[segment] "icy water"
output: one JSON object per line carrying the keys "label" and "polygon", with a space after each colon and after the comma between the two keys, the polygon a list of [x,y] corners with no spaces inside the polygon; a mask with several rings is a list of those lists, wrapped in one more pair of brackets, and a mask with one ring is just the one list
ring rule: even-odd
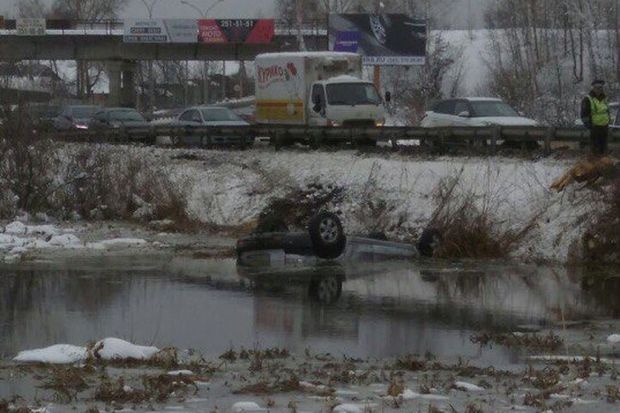
{"label": "icy water", "polygon": [[518,350],[495,346],[484,350],[470,340],[472,334],[482,331],[527,331],[541,327],[558,326],[574,320],[616,318],[620,313],[620,278],[550,267],[400,262],[331,268],[320,271],[342,283],[340,296],[329,304],[319,303],[312,295],[312,285],[307,274],[266,274],[250,277],[239,273],[232,259],[214,260],[162,257],[131,257],[125,258],[73,259],[50,263],[0,267],[0,359],[9,360],[20,350],[44,347],[59,343],[82,345],[104,337],[120,337],[135,343],[195,349],[209,356],[216,356],[231,348],[284,347],[298,354],[306,349],[338,355],[379,358],[408,354],[432,354],[442,358],[462,357],[485,365],[508,366],[519,361]]}

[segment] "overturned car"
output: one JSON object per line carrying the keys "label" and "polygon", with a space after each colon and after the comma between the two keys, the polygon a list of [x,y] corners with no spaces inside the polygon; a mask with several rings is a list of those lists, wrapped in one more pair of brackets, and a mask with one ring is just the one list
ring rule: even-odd
{"label": "overturned car", "polygon": [[[340,218],[332,212],[323,211],[311,218],[307,226],[307,231],[293,232],[280,231],[259,233],[239,239],[237,243],[237,268],[240,275],[254,279],[259,277],[285,274],[289,278],[307,279],[314,278],[325,280],[324,274],[339,272],[342,263],[363,263],[402,259],[413,259],[422,256],[431,257],[441,241],[440,233],[431,227],[424,230],[416,245],[400,242],[388,241],[383,233],[371,234],[367,237],[359,236],[346,236]],[[322,291],[315,291],[320,295]],[[322,287],[310,287],[314,289]]]}

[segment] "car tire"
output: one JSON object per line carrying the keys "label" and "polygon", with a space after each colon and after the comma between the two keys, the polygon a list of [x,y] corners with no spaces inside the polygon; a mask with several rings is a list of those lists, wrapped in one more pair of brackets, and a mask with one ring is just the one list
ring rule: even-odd
{"label": "car tire", "polygon": [[322,277],[317,280],[312,280],[309,287],[309,295],[311,299],[323,304],[331,304],[337,301],[340,297],[342,293],[342,281],[336,277],[332,276],[328,276],[326,277]]}
{"label": "car tire", "polygon": [[426,228],[422,233],[418,242],[418,250],[421,256],[428,257],[432,257],[440,246],[443,239],[440,231],[435,228]]}
{"label": "car tire", "polygon": [[346,238],[342,224],[337,215],[331,212],[323,211],[314,216],[310,221],[308,225],[308,229],[312,243],[313,249],[315,253],[319,258],[330,259],[336,258],[342,254],[346,245]]}

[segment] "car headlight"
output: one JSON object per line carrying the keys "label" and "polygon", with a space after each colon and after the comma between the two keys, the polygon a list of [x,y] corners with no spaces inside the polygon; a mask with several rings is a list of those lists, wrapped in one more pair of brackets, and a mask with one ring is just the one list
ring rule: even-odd
{"label": "car headlight", "polygon": [[385,119],[378,119],[380,120],[376,120],[375,123],[376,127],[383,127],[385,124]]}
{"label": "car headlight", "polygon": [[80,129],[88,129],[88,125],[84,124],[75,124],[75,128]]}
{"label": "car headlight", "polygon": [[341,122],[340,124],[339,122],[329,119],[327,121],[327,126],[333,127],[337,127],[341,126]]}

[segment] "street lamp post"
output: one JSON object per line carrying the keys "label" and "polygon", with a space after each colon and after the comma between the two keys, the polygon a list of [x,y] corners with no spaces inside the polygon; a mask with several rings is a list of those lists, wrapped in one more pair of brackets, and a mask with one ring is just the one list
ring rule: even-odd
{"label": "street lamp post", "polygon": [[[216,6],[225,0],[217,0],[204,10],[204,11],[194,4],[186,0],[181,0],[181,4],[185,5],[197,11],[201,16],[201,17],[206,18],[209,12]],[[208,67],[208,63],[205,59],[203,62],[203,70],[204,74],[203,85],[203,104],[208,104],[209,98],[209,86]]]}

